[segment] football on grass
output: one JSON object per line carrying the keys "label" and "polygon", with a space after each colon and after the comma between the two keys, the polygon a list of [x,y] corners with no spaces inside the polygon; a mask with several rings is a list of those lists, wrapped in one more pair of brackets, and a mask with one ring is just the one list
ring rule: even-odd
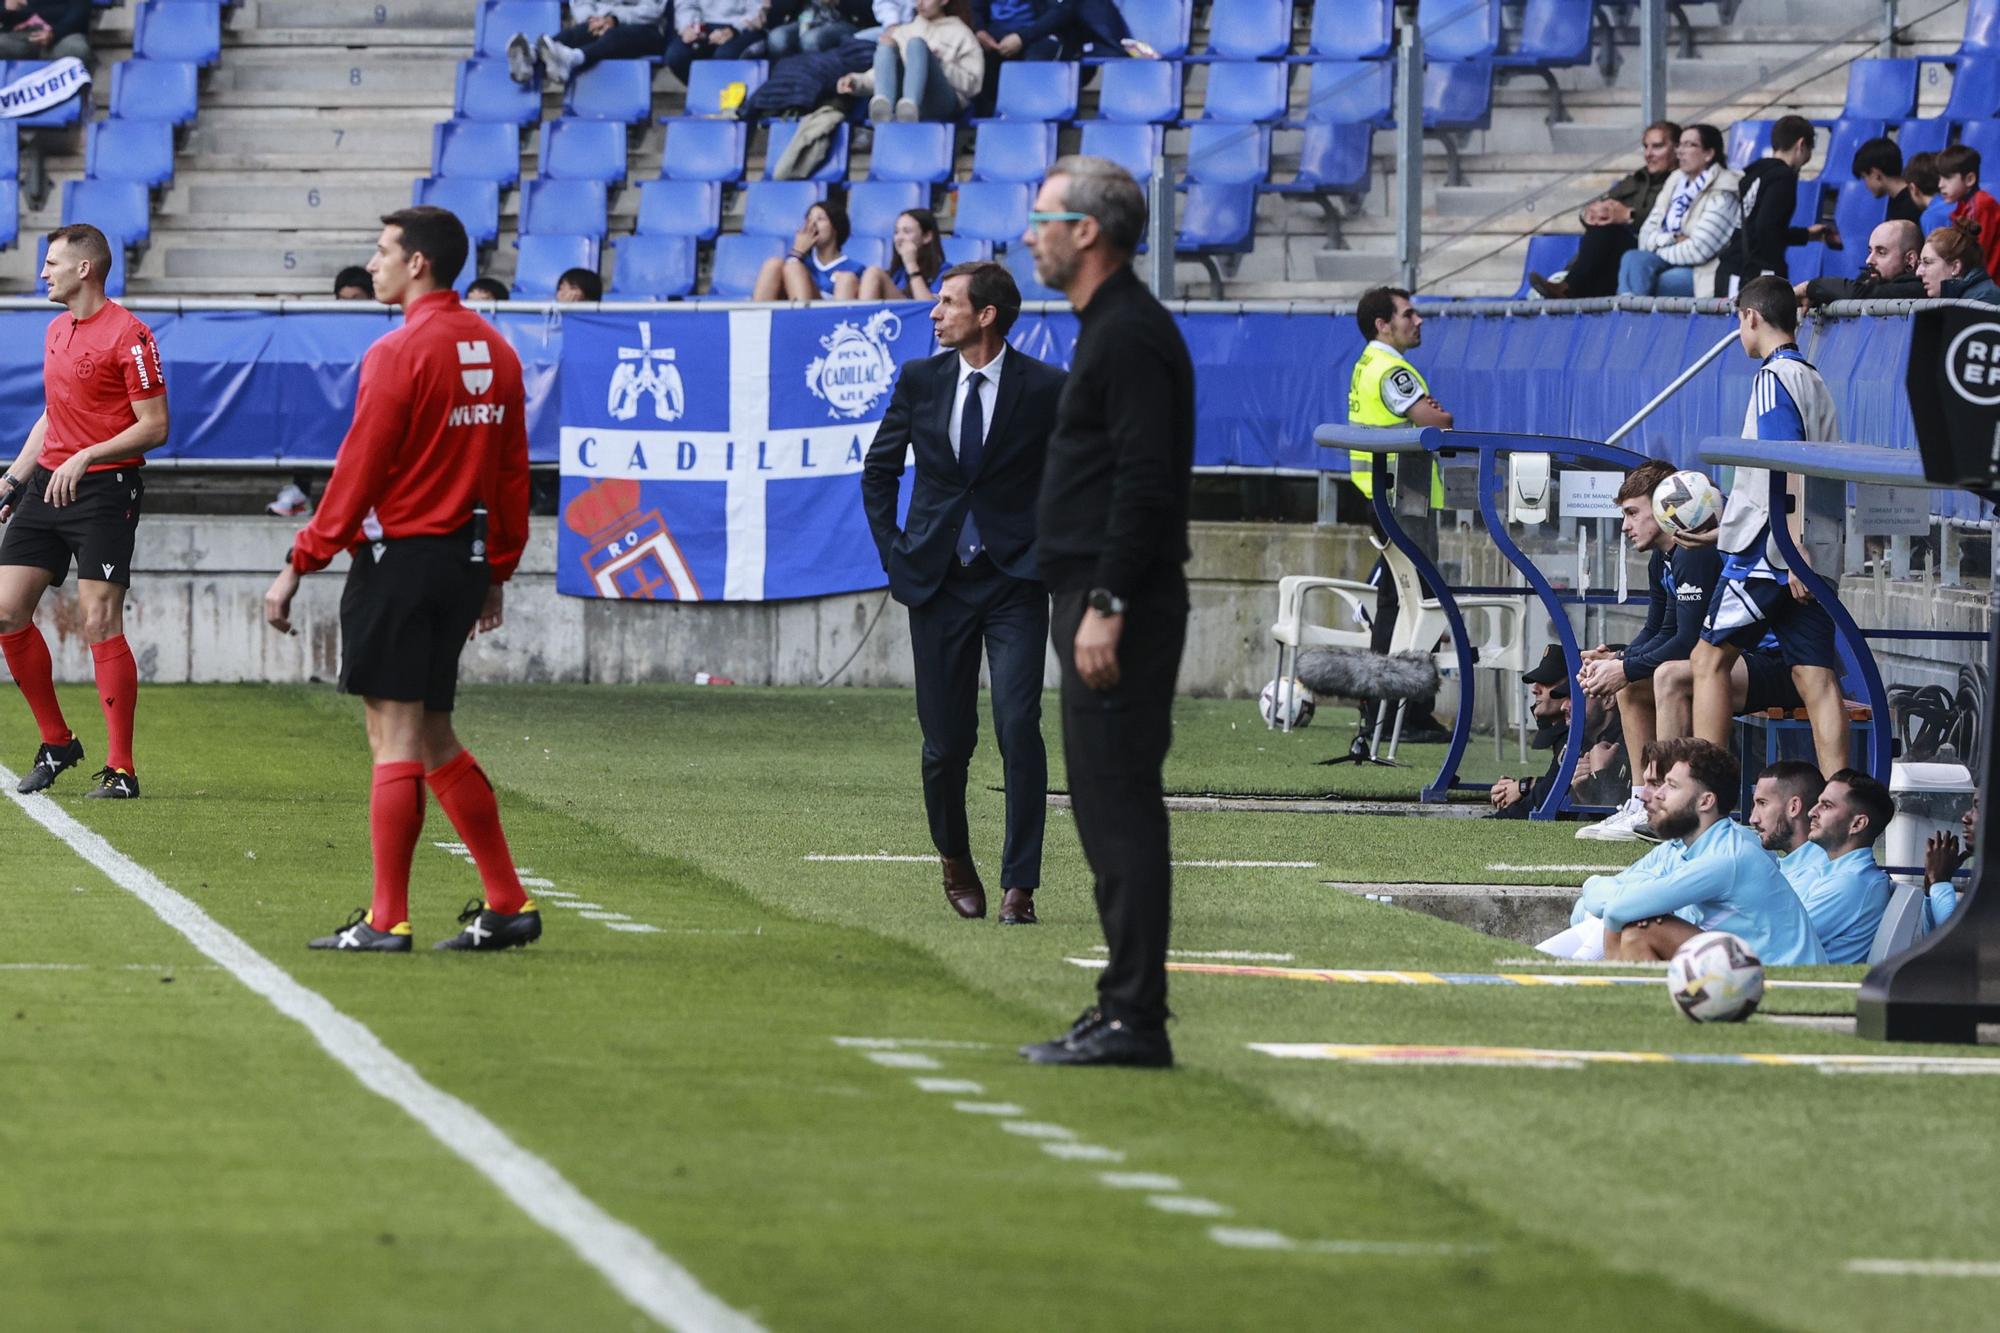
{"label": "football on grass", "polygon": [[1260,714],[1266,725],[1297,729],[1309,724],[1316,710],[1316,698],[1301,681],[1295,678],[1289,681],[1274,680],[1266,685],[1261,693],[1259,703]]}
{"label": "football on grass", "polygon": [[1764,991],[1764,968],[1740,937],[1725,932],[1711,931],[1694,936],[1679,948],[1667,968],[1666,983],[1674,1003],[1685,1016],[1695,1022],[1733,1022],[1745,1020],[1757,1009]]}
{"label": "football on grass", "polygon": [[1716,522],[1722,505],[1722,497],[1708,477],[1699,471],[1683,470],[1672,474],[1655,488],[1652,498],[1653,512],[1660,525],[1673,535],[1699,531]]}

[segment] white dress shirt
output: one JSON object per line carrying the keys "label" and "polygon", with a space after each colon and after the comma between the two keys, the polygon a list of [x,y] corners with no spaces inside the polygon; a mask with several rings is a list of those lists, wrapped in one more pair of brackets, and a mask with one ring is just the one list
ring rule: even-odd
{"label": "white dress shirt", "polygon": [[961,352],[957,381],[948,424],[949,440],[955,456],[962,457],[960,434],[967,389],[973,375],[977,374],[983,377],[980,389],[983,427],[982,446],[990,435],[997,395],[998,380],[1007,354],[1004,345],[1002,350],[983,367],[973,368]]}

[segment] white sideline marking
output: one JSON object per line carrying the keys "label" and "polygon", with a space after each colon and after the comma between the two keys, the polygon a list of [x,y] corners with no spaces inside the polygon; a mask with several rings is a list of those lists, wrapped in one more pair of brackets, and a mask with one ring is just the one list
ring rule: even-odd
{"label": "white sideline marking", "polygon": [[1320,863],[1313,861],[1240,860],[1186,860],[1171,862],[1175,868],[1229,868],[1316,869]]}
{"label": "white sideline marking", "polygon": [[1061,1125],[1044,1122],[1009,1120],[1001,1124],[1002,1131],[1024,1137],[1055,1141],[1073,1141],[1077,1137],[1075,1131]]}
{"label": "white sideline marking", "polygon": [[[1241,950],[1182,950],[1168,949],[1168,957],[1207,960],[1261,962],[1289,962],[1295,960],[1296,955],[1288,953]],[[1092,946],[1091,953],[1108,954],[1108,946]]]}
{"label": "white sideline marking", "polygon": [[599,903],[574,899],[565,899],[552,902],[552,906],[581,911],[599,911],[604,910],[603,905]]}
{"label": "white sideline marking", "polygon": [[862,863],[867,862],[890,863],[928,863],[937,861],[937,856],[894,855],[885,853],[872,854],[809,854],[801,858],[807,862],[836,863]]}
{"label": "white sideline marking", "polygon": [[895,1049],[905,1047],[956,1050],[983,1050],[989,1048],[990,1043],[937,1039],[837,1036],[832,1039],[836,1045],[848,1048],[879,1049]]}
{"label": "white sideline marking", "polygon": [[433,1086],[367,1028],[300,982],[51,800],[15,794],[16,774],[0,766],[9,799],[35,822],[143,904],[201,952],[302,1027],[362,1085],[404,1111],[448,1149],[485,1177],[528,1217],[558,1237],[637,1308],[663,1326],[676,1330],[762,1333],[760,1324],[720,1301],[646,1236],[602,1210],[547,1162],[519,1145],[471,1105]]}
{"label": "white sideline marking", "polygon": [[1099,1173],[1098,1180],[1107,1187],[1117,1189],[1168,1192],[1178,1192],[1181,1188],[1181,1183],[1176,1177],[1153,1173],[1135,1173],[1105,1172]]}
{"label": "white sideline marking", "polygon": [[1062,1141],[1053,1141],[1041,1143],[1041,1150],[1049,1155],[1066,1160],[1097,1161],[1116,1163],[1124,1162],[1125,1154],[1121,1151],[1096,1145]]}
{"label": "white sideline marking", "polygon": [[579,912],[580,918],[608,922],[627,922],[631,920],[629,914],[598,910],[584,910]]}
{"label": "white sideline marking", "polygon": [[1508,872],[1538,872],[1545,871],[1587,873],[1615,873],[1630,868],[1625,865],[1573,864],[1532,864],[1489,863],[1486,867],[1487,871]]}
{"label": "white sideline marking", "polygon": [[[803,856],[802,861],[816,863],[873,863],[928,864],[937,862],[937,855],[912,855],[881,853],[855,854],[814,853]],[[1184,868],[1263,868],[1314,869],[1320,866],[1314,861],[1240,860],[1187,860],[1171,862],[1173,866]]]}
{"label": "white sideline marking", "polygon": [[607,928],[616,931],[630,933],[660,933],[660,928],[649,924],[625,921],[618,922],[606,922]]}
{"label": "white sideline marking", "polygon": [[0,970],[46,971],[88,970],[89,965],[56,963],[0,963]]}
{"label": "white sideline marking", "polygon": [[1209,1238],[1220,1245],[1235,1248],[1293,1251],[1339,1255],[1362,1255],[1392,1257],[1450,1257],[1488,1252],[1490,1246],[1441,1243],[1352,1240],[1298,1241],[1274,1230],[1217,1226],[1209,1229]]}
{"label": "white sideline marking", "polygon": [[893,1068],[936,1070],[942,1067],[934,1058],[920,1053],[896,1051],[871,1051],[866,1055],[869,1060],[881,1066]]}
{"label": "white sideline marking", "polygon": [[953,1103],[953,1109],[964,1114],[1013,1117],[1024,1114],[1024,1108],[1012,1103],[996,1102],[977,1102],[960,1100]]}
{"label": "white sideline marking", "polygon": [[1865,1259],[1851,1259],[1844,1264],[1845,1271],[1853,1274],[1875,1276],[1905,1276],[1983,1278],[2000,1277],[2000,1263],[1982,1261]]}
{"label": "white sideline marking", "polygon": [[1285,1250],[1295,1248],[1296,1243],[1281,1233],[1265,1229],[1226,1227],[1219,1226],[1210,1228],[1208,1235],[1215,1243],[1234,1248]]}
{"label": "white sideline marking", "polygon": [[1148,1205],[1162,1212],[1191,1216],[1220,1217],[1230,1215],[1234,1210],[1223,1204],[1203,1198],[1178,1194],[1153,1194],[1146,1199]]}
{"label": "white sideline marking", "polygon": [[541,889],[550,889],[554,887],[554,881],[544,877],[526,876],[520,878],[520,883],[525,887]]}
{"label": "white sideline marking", "polygon": [[975,1081],[956,1078],[938,1078],[918,1077],[912,1080],[920,1091],[928,1093],[956,1094],[975,1096],[983,1094],[985,1090],[983,1085]]}

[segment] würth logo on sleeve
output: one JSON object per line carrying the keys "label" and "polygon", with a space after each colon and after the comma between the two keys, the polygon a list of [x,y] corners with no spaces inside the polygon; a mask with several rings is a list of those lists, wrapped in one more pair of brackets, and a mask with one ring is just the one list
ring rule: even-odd
{"label": "w\u00fcrth logo on sleeve", "polygon": [[494,378],[488,344],[485,340],[461,341],[456,344],[458,359],[462,367],[461,378],[468,392],[476,395],[485,393],[491,388]]}
{"label": "w\u00fcrth logo on sleeve", "polygon": [[140,389],[149,389],[151,385],[150,372],[148,368],[144,342],[134,342],[129,349],[134,361]]}

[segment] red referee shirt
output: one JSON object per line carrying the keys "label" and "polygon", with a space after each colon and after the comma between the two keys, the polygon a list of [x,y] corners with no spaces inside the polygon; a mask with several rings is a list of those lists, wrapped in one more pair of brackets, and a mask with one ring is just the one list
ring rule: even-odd
{"label": "red referee shirt", "polygon": [[407,305],[405,325],[376,341],[363,358],[354,417],[318,510],[294,541],[292,564],[301,574],[316,570],[363,539],[363,526],[372,513],[384,539],[445,534],[465,526],[477,505],[488,510],[487,559],[495,585],[512,575],[526,542],[529,494],[523,379],[517,355],[495,328],[463,305],[454,290],[427,293]]}
{"label": "red referee shirt", "polygon": [[[44,379],[48,423],[38,465],[53,470],[81,450],[108,441],[138,422],[131,403],[161,396],[166,390],[158,347],[148,327],[118,303],[110,300],[84,321],[62,312],[49,324],[45,340]],[[94,472],[143,466],[143,458],[137,454],[126,458],[98,462],[89,469]]]}

